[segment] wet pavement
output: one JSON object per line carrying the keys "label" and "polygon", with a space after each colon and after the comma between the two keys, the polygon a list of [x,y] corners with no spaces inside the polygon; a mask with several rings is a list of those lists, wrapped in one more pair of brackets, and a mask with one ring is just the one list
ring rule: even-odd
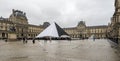
{"label": "wet pavement", "polygon": [[29,42],[25,44],[21,41],[11,42],[7,42],[7,43],[1,40],[0,43],[0,61],[120,61],[120,58],[116,52],[117,50],[111,47],[111,44],[107,41],[109,40],[104,39],[100,39],[98,40],[94,40],[96,41],[90,40],[81,40],[65,41],[37,41],[37,39],[34,45],[31,40],[27,41]]}

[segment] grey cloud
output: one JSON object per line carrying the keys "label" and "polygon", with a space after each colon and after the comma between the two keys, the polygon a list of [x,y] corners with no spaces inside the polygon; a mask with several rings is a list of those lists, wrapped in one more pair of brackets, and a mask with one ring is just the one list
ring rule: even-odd
{"label": "grey cloud", "polygon": [[[76,4],[78,8],[78,10],[82,12],[80,16],[84,18],[88,26],[89,25],[107,25],[107,24],[110,20],[110,16],[111,18],[114,11],[114,5],[113,7],[114,1],[113,0],[109,1],[111,0],[84,0],[83,2],[81,1],[80,1]],[[86,1],[87,1],[89,2],[84,2]]]}
{"label": "grey cloud", "polygon": [[55,21],[63,27],[72,27],[77,25],[77,23],[83,19],[83,20],[86,21],[87,26],[88,25],[101,25],[105,24],[106,25],[110,20],[110,16],[111,18],[114,12],[114,0],[10,0],[12,1],[8,0],[0,0],[0,14],[1,12],[0,16],[9,17],[10,13],[11,15],[11,10],[14,9],[18,9],[23,11],[26,12],[27,16],[29,20],[28,20],[30,24],[37,24],[37,25],[41,24],[46,21],[47,21],[51,23]]}
{"label": "grey cloud", "polygon": [[58,10],[51,8],[45,8],[47,9],[43,9],[41,14],[43,14],[43,16],[56,17],[60,16],[61,14]]}

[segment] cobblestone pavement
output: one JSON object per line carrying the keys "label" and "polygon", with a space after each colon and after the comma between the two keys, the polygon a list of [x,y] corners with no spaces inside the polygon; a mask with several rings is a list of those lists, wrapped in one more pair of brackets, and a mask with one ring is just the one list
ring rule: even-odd
{"label": "cobblestone pavement", "polygon": [[24,44],[22,41],[10,42],[5,42],[1,40],[0,43],[0,61],[120,61],[120,58],[116,52],[117,50],[111,47],[111,44],[107,41],[109,40],[104,39],[100,39],[98,40],[94,40],[96,41],[90,40],[80,40],[64,41],[38,41],[37,39],[34,45],[31,40],[28,40],[28,43]]}

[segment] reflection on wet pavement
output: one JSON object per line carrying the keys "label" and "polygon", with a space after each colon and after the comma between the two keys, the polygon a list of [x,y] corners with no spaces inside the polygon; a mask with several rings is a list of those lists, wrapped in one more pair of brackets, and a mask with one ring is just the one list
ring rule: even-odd
{"label": "reflection on wet pavement", "polygon": [[111,49],[111,44],[106,40],[104,39],[100,39],[102,40],[95,40],[97,41],[89,40],[81,40],[65,41],[51,41],[53,42],[47,41],[48,42],[39,40],[38,42],[37,39],[35,44],[34,45],[30,39],[27,44],[23,44],[22,41],[11,42],[7,42],[7,43],[1,40],[0,43],[0,61],[120,61],[120,59],[116,52],[116,49],[112,48]]}

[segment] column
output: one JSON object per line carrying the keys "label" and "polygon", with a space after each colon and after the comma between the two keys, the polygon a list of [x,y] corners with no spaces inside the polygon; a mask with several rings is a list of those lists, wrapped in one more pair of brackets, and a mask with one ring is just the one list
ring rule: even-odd
{"label": "column", "polygon": [[118,36],[118,40],[119,46],[120,48],[120,29],[119,27]]}
{"label": "column", "polygon": [[120,22],[120,14],[118,17],[118,21]]}

